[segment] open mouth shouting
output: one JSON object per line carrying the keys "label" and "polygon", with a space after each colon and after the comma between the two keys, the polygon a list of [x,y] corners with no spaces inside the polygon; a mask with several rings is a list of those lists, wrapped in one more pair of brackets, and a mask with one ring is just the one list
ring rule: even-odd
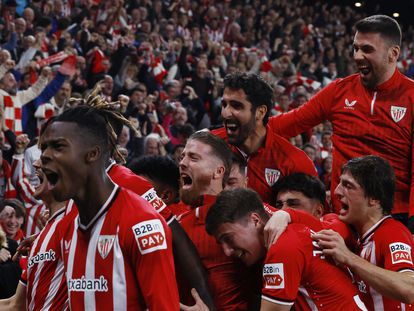
{"label": "open mouth shouting", "polygon": [[39,184],[35,187],[34,197],[37,199],[41,199],[41,195],[45,193],[48,189],[48,183],[47,179],[45,175],[41,169],[37,169],[35,173],[39,180]]}
{"label": "open mouth shouting", "polygon": [[59,175],[55,172],[49,169],[43,168],[42,169],[47,181],[47,186],[48,190],[52,190],[56,185],[59,180]]}
{"label": "open mouth shouting", "polygon": [[240,127],[240,123],[236,120],[225,120],[224,123],[226,130],[228,136],[234,136],[238,135]]}
{"label": "open mouth shouting", "polygon": [[345,217],[346,216],[347,216],[349,210],[349,206],[346,204],[341,202],[341,206],[342,206],[341,210],[339,212],[339,216]]}
{"label": "open mouth shouting", "polygon": [[372,69],[370,65],[366,63],[358,63],[357,66],[358,70],[362,77],[365,77],[369,75],[372,71]]}
{"label": "open mouth shouting", "polygon": [[181,188],[184,190],[190,189],[191,188],[193,184],[193,180],[192,179],[189,175],[185,173],[181,173],[180,176],[180,180]]}

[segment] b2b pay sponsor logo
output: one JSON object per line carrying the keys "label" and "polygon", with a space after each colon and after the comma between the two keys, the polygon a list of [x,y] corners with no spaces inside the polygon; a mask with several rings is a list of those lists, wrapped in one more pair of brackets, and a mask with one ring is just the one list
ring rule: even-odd
{"label": "b2b pay sponsor logo", "polygon": [[408,263],[412,264],[411,247],[408,245],[404,243],[400,242],[396,242],[389,245],[391,254],[392,264],[404,263]]}
{"label": "b2b pay sponsor logo", "polygon": [[160,220],[155,218],[154,220],[144,221],[137,224],[132,227],[133,232],[135,236],[141,254],[145,254],[150,253],[154,251],[163,249],[167,249],[167,246],[164,229]]}
{"label": "b2b pay sponsor logo", "polygon": [[265,284],[265,288],[272,289],[279,289],[284,288],[285,285],[284,280],[284,272],[283,263],[271,263],[269,264],[265,264],[263,268],[263,279]]}

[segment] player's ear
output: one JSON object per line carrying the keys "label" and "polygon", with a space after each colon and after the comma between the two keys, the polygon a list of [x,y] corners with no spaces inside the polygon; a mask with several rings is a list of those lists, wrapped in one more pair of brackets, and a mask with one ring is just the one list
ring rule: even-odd
{"label": "player's ear", "polygon": [[380,206],[380,201],[377,199],[373,198],[369,198],[368,201],[368,206],[371,207]]}
{"label": "player's ear", "polygon": [[266,105],[262,105],[258,107],[257,106],[256,113],[256,120],[263,120],[267,112],[267,107]]}
{"label": "player's ear", "polygon": [[101,152],[101,147],[97,145],[96,145],[92,147],[86,152],[85,159],[86,163],[91,163],[95,162],[99,159],[100,159],[102,151]]}
{"label": "player's ear", "polygon": [[263,222],[259,214],[254,212],[249,215],[249,220],[253,223],[255,227],[261,226],[263,223]]}
{"label": "player's ear", "polygon": [[213,174],[213,178],[216,179],[223,178],[225,170],[225,167],[221,165],[219,166],[218,166]]}
{"label": "player's ear", "polygon": [[398,45],[394,45],[390,47],[388,51],[388,56],[389,62],[394,63],[392,62],[397,62],[400,52],[400,47]]}
{"label": "player's ear", "polygon": [[316,208],[314,216],[318,218],[322,217],[323,215],[324,210],[324,206],[322,204],[318,204],[318,206]]}

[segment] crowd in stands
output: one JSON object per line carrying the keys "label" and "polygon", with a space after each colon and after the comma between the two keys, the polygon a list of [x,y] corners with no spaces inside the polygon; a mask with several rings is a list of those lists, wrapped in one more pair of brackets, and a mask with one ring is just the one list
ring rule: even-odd
{"label": "crowd in stands", "polygon": [[[13,154],[23,154],[27,171],[34,173],[30,165],[33,155],[40,152],[35,145],[40,125],[52,115],[57,115],[75,103],[68,98],[84,98],[98,82],[101,86],[101,92],[109,102],[117,102],[123,115],[131,121],[137,131],[137,136],[126,125],[117,139],[127,165],[143,155],[169,156],[177,162],[188,137],[199,129],[221,127],[220,112],[224,76],[239,71],[260,74],[272,85],[274,92],[274,104],[272,115],[280,114],[302,105],[318,91],[335,79],[349,75],[357,71],[352,58],[353,24],[367,13],[349,6],[330,5],[327,1],[286,0],[251,1],[129,0],[38,0],[26,1],[4,0],[0,3],[0,83],[2,102],[0,144],[0,199],[22,199],[24,188],[13,175]],[[292,144],[304,150],[314,163],[321,180],[329,190],[332,165],[332,126],[328,121],[308,132],[291,139]],[[12,201],[12,211],[0,203],[0,224],[8,238],[17,242],[23,237],[24,220],[29,221],[22,204]],[[409,77],[414,77],[414,28],[403,26],[403,39],[399,69]],[[15,248],[8,243],[10,252],[0,252],[0,262],[9,260]],[[22,133],[32,141],[26,150],[21,150]],[[21,103],[12,102],[13,114],[7,111],[9,100]],[[47,72],[50,65],[52,74]]]}

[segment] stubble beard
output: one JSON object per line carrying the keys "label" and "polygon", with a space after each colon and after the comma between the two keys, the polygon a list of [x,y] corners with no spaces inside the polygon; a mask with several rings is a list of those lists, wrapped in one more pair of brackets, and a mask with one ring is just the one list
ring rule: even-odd
{"label": "stubble beard", "polygon": [[203,175],[199,177],[194,179],[192,187],[189,189],[184,189],[180,188],[179,192],[181,201],[187,205],[191,205],[196,202],[199,198],[201,196],[205,194],[206,190],[211,183],[212,176],[210,175]]}

